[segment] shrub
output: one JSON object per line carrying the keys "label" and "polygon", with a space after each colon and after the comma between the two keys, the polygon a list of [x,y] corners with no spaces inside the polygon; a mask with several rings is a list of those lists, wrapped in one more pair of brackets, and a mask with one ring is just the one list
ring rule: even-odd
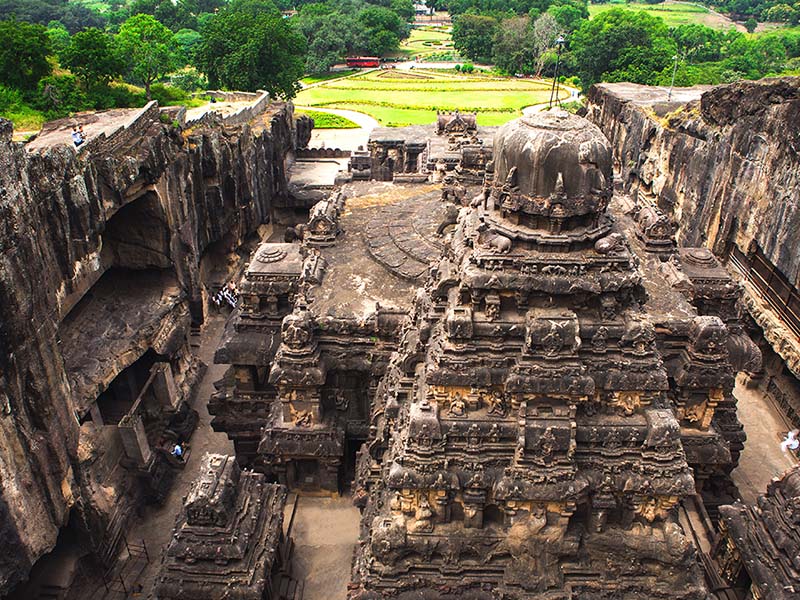
{"label": "shrub", "polygon": [[81,88],[77,78],[73,75],[55,75],[42,78],[38,85],[38,92],[35,102],[36,107],[43,111],[48,118],[52,119],[64,117],[71,113],[87,109],[91,106],[86,95]]}
{"label": "shrub", "polygon": [[0,85],[0,113],[8,113],[19,109],[23,104],[23,100],[21,92],[19,90],[2,85]]}
{"label": "shrub", "polygon": [[465,73],[469,73],[468,74],[473,72],[475,68],[473,64],[469,63],[465,63],[465,64],[461,66],[461,72]]}
{"label": "shrub", "polygon": [[192,92],[200,90],[204,90],[208,88],[208,83],[205,77],[194,68],[188,68],[170,76],[170,85],[187,92]]}
{"label": "shrub", "polygon": [[177,87],[172,87],[159,83],[151,85],[151,93],[152,99],[157,101],[160,106],[176,105],[185,103],[189,98],[189,94],[184,90]]}
{"label": "shrub", "polygon": [[143,106],[146,102],[146,97],[144,91],[140,88],[125,84],[112,84],[106,92],[106,96],[103,99],[105,109],[106,108],[116,107],[121,108],[129,108]]}

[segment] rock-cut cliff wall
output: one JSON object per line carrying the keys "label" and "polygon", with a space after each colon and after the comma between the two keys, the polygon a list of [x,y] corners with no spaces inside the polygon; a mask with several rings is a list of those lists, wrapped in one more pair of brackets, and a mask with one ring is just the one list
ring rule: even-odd
{"label": "rock-cut cliff wall", "polygon": [[796,287],[800,281],[800,240],[796,234],[800,227],[800,78],[784,78],[757,82],[744,82],[713,88],[699,95],[698,100],[670,105],[655,97],[652,102],[640,101],[649,88],[627,84],[604,84],[593,86],[589,93],[589,118],[599,125],[612,142],[624,182],[629,188],[641,187],[656,196],[660,207],[674,217],[681,245],[706,245],[723,255],[732,241],[745,253],[751,241],[755,241],[767,257]]}
{"label": "rock-cut cliff wall", "polygon": [[741,256],[760,256],[767,271],[773,268],[786,279],[778,295],[784,296],[769,307],[760,294],[748,285],[745,299],[751,314],[762,327],[768,340],[792,370],[800,377],[800,342],[777,315],[785,308],[786,286],[800,287],[800,119],[800,78],[786,77],[707,88],[678,89],[669,100],[667,89],[625,84],[600,84],[590,88],[587,117],[599,125],[612,143],[622,182],[628,191],[651,199],[673,220],[680,245],[708,247],[725,259],[735,247]]}
{"label": "rock-cut cliff wall", "polygon": [[[26,576],[31,565],[54,546],[60,528],[66,524],[72,507],[86,500],[78,462],[79,425],[76,416],[77,402],[66,371],[59,330],[62,321],[106,271],[113,267],[135,268],[152,266],[171,271],[190,306],[202,306],[201,258],[208,247],[224,237],[242,240],[267,221],[276,198],[287,194],[285,167],[297,144],[298,132],[291,105],[273,104],[251,124],[225,128],[219,121],[184,131],[152,105],[115,133],[90,144],[79,153],[64,143],[45,144],[45,137],[27,147],[11,140],[11,123],[0,118],[0,546],[0,597]],[[300,123],[300,138],[307,138],[306,123]]]}

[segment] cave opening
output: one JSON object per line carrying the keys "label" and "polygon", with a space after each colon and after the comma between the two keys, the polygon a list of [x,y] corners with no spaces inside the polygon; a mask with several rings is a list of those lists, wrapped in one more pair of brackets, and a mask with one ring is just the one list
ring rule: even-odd
{"label": "cave opening", "polygon": [[72,508],[69,514],[68,522],[59,531],[56,543],[52,550],[38,559],[31,568],[28,579],[18,585],[6,596],[4,600],[24,600],[54,598],[64,598],[80,574],[81,562],[90,552],[82,542],[86,529],[82,527],[76,508]]}
{"label": "cave opening", "polygon": [[120,372],[103,392],[97,397],[96,404],[97,411],[90,411],[89,415],[100,415],[102,425],[117,425],[130,410],[142,391],[150,376],[152,369],[156,362],[167,362],[167,357],[157,354],[151,347],[131,365]]}
{"label": "cave opening", "polygon": [[138,270],[154,268],[163,269],[173,267],[173,262],[170,247],[170,231],[167,217],[164,211],[159,198],[154,191],[147,191],[135,200],[120,208],[106,223],[106,227],[102,234],[104,263],[117,267]]}

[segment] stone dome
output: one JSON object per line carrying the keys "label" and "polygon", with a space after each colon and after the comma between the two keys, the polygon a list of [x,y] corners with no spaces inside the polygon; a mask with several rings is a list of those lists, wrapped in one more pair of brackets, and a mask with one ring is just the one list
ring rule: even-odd
{"label": "stone dome", "polygon": [[494,164],[493,195],[496,199],[495,206],[506,216],[523,217],[529,227],[548,228],[547,221],[551,219],[561,220],[564,229],[589,225],[586,217],[596,216],[604,212],[613,192],[612,154],[609,142],[600,129],[585,119],[557,109],[538,113],[509,122],[498,130],[494,143]]}

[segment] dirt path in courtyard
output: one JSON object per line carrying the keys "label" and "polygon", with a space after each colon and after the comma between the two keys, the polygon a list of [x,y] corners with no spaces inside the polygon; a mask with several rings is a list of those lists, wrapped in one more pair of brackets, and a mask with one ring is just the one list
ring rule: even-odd
{"label": "dirt path in courtyard", "polygon": [[222,377],[228,365],[213,365],[213,357],[224,328],[225,318],[219,315],[211,319],[202,334],[198,357],[208,365],[208,369],[198,385],[192,405],[198,412],[200,417],[198,426],[190,441],[191,455],[185,468],[177,472],[173,486],[163,506],[146,507],[143,517],[133,525],[127,535],[129,540],[137,543],[144,540],[150,555],[150,561],[139,582],[143,587],[142,598],[155,598],[153,587],[160,567],[162,554],[170,541],[175,520],[182,507],[183,499],[187,494],[193,481],[198,475],[203,455],[207,452],[234,455],[233,445],[224,433],[213,432],[210,424],[211,418],[207,409],[207,403],[214,390],[213,383]]}

